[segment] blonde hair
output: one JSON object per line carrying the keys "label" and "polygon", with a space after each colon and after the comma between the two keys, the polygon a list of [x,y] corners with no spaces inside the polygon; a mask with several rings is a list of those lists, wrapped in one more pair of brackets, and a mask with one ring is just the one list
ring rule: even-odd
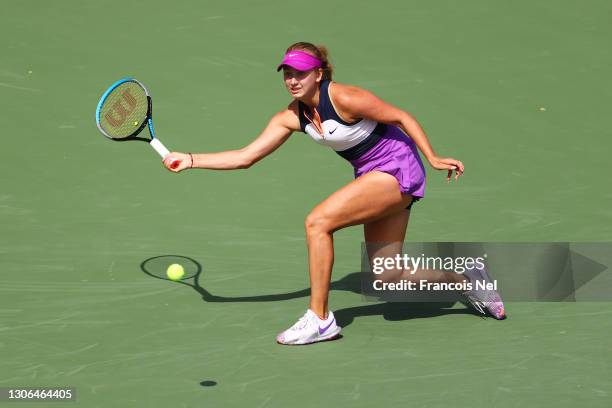
{"label": "blonde hair", "polygon": [[288,47],[287,52],[292,51],[303,51],[308,53],[314,56],[320,60],[322,64],[321,68],[323,71],[323,80],[332,80],[333,71],[333,67],[329,61],[328,51],[326,47],[322,45],[318,45],[318,46],[308,42],[297,42]]}

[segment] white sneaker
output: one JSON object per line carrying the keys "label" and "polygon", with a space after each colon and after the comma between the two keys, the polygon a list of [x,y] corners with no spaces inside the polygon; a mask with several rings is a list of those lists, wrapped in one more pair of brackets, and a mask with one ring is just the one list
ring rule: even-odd
{"label": "white sneaker", "polygon": [[312,310],[308,309],[306,313],[291,327],[278,335],[276,338],[277,343],[288,345],[304,345],[327,340],[331,340],[339,336],[341,329],[336,323],[333,312],[329,311],[327,319],[323,320],[318,317]]}

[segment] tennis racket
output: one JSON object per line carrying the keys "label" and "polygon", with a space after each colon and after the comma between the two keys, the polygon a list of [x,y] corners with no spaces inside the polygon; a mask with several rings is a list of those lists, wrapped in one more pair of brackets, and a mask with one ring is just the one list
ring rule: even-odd
{"label": "tennis racket", "polygon": [[[97,127],[104,136],[114,141],[130,141],[134,140],[147,142],[163,158],[168,155],[169,151],[155,135],[152,118],[152,99],[146,87],[140,82],[132,78],[125,78],[116,82],[105,91],[98,104],[96,111],[96,119]],[[147,126],[150,138],[137,136]],[[178,161],[174,162],[178,165]]]}

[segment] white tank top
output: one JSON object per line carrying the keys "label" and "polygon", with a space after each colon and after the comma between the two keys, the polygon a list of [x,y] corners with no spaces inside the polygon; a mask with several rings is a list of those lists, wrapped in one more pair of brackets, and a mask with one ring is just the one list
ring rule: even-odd
{"label": "white tank top", "polygon": [[380,123],[369,119],[362,119],[353,123],[349,123],[343,120],[336,112],[329,96],[329,89],[330,81],[323,81],[320,85],[320,90],[319,103],[317,107],[317,111],[321,119],[321,123],[323,130],[322,135],[311,122],[312,115],[309,108],[305,104],[298,102],[301,130],[309,135],[318,143],[330,147],[338,152],[346,150],[351,148],[366,140],[373,132]]}

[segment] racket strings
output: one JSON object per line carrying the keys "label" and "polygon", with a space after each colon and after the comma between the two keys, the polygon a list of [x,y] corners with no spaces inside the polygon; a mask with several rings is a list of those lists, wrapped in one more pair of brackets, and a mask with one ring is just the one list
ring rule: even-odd
{"label": "racket strings", "polygon": [[107,97],[100,109],[100,124],[103,131],[110,137],[116,139],[120,139],[125,138],[133,134],[141,128],[147,119],[148,105],[149,104],[146,92],[140,85],[135,82],[125,82],[113,89]]}

